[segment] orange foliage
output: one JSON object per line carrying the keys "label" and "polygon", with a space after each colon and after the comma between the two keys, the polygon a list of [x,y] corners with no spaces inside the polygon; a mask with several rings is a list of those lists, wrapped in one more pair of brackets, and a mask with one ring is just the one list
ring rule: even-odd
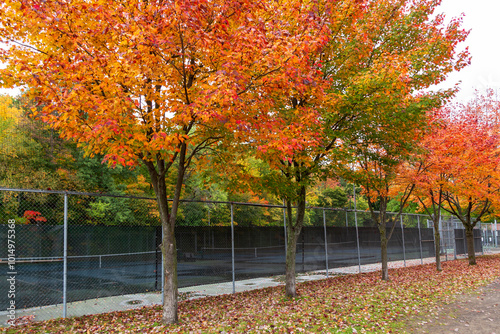
{"label": "orange foliage", "polygon": [[[415,162],[407,170],[407,176],[416,184],[417,189],[415,194],[423,206],[439,205],[439,193],[442,192],[441,202],[446,201],[445,209],[454,213],[462,220],[467,216],[474,215],[478,219],[491,210],[493,206],[498,208],[500,201],[499,191],[500,187],[500,142],[498,118],[500,114],[500,104],[493,96],[493,92],[489,90],[485,96],[477,95],[475,99],[464,105],[451,105],[435,111],[429,118],[430,130],[420,143],[421,151],[417,154]],[[476,224],[469,219],[466,223]]]}
{"label": "orange foliage", "polygon": [[63,4],[59,1],[22,0],[5,2],[0,9],[0,34],[9,45],[9,49],[1,51],[2,59],[10,65],[1,74],[8,85],[26,85],[30,96],[37,100],[42,110],[33,109],[33,113],[60,131],[65,138],[72,138],[84,146],[90,154],[101,153],[114,164],[133,165],[142,160],[156,161],[159,156],[167,162],[176,159],[185,143],[192,150],[212,144],[226,134],[244,133],[255,120],[264,115],[273,103],[271,93],[278,89],[300,92],[311,86],[308,81],[313,72],[307,64],[307,54],[321,47],[325,40],[320,19],[312,10],[312,4],[297,1],[277,2],[187,0],[171,2],[131,0],[114,2],[78,0]]}

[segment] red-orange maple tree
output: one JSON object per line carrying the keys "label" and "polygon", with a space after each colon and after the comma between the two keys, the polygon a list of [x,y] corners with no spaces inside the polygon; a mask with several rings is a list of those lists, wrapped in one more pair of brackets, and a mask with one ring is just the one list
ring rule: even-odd
{"label": "red-orange maple tree", "polygon": [[439,229],[440,225],[441,214],[445,199],[445,191],[444,186],[450,176],[446,167],[446,162],[442,160],[440,156],[435,154],[435,150],[443,146],[445,127],[445,123],[443,117],[442,109],[434,109],[428,112],[427,121],[427,125],[424,129],[424,132],[417,144],[417,148],[410,157],[401,167],[398,178],[400,183],[405,184],[411,184],[415,185],[413,193],[411,195],[410,200],[418,204],[421,210],[425,211],[433,222],[436,269],[442,271],[441,260],[441,238]]}
{"label": "red-orange maple tree", "polygon": [[458,218],[464,226],[466,235],[469,265],[476,264],[473,229],[485,214],[493,213],[500,203],[500,142],[498,118],[500,114],[500,105],[491,90],[484,95],[478,95],[467,104],[446,106],[442,111],[443,116],[442,126],[437,129],[434,142],[428,147],[430,153],[428,159],[435,162],[432,167],[436,180],[431,180],[427,185],[437,184],[442,187],[445,204],[442,208]]}
{"label": "red-orange maple tree", "polygon": [[[161,245],[165,267],[163,322],[177,322],[177,261],[174,228],[185,173],[199,154],[216,143],[224,142],[229,134],[243,133],[274,105],[272,94],[276,88],[285,89],[290,86],[300,85],[302,76],[310,71],[306,55],[324,42],[313,4],[299,1],[265,2],[217,0],[148,1],[138,0],[115,1],[91,0],[27,0],[15,1],[7,0],[0,7],[0,37],[10,48],[1,51],[1,60],[9,65],[1,74],[3,86],[27,86],[27,94],[38,101],[41,111],[32,113],[62,132],[62,136],[74,139],[91,154],[104,154],[110,163],[133,166],[142,163],[147,167],[157,198],[164,237]],[[166,175],[174,170],[176,175],[172,193],[167,193]],[[166,197],[173,199],[170,208]]]}

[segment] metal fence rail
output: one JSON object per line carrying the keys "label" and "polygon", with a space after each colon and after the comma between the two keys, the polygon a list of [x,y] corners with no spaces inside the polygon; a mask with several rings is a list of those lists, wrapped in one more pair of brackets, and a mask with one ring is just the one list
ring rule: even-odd
{"label": "metal fence rail", "polygon": [[[0,188],[0,297],[0,316],[8,317],[12,298],[3,298],[14,288],[16,309],[21,310],[63,304],[62,313],[54,316],[72,316],[69,303],[82,302],[113,296],[162,291],[162,256],[159,246],[163,237],[154,198],[67,192]],[[232,282],[234,293],[236,281],[284,274],[286,249],[285,211],[283,206],[246,203],[183,201],[180,205],[176,229],[179,287],[183,287]],[[296,272],[323,270],[327,273],[334,268],[357,266],[381,262],[379,231],[368,212],[341,209],[312,207],[307,209],[305,225],[297,243],[296,258]],[[389,261],[419,259],[423,264],[423,258],[434,257],[434,243],[432,226],[423,215],[403,214],[398,220],[396,214],[388,213],[389,225],[397,224],[388,246]],[[458,226],[454,220],[443,218],[441,226],[442,242],[441,255],[457,257]],[[486,239],[491,244],[490,231]]]}

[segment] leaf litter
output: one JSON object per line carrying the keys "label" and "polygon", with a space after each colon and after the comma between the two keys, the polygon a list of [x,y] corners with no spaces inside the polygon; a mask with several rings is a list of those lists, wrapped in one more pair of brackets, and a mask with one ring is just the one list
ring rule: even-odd
{"label": "leaf litter", "polygon": [[336,333],[402,333],[408,319],[439,311],[442,305],[452,302],[455,296],[484,286],[500,276],[500,255],[479,257],[477,266],[470,266],[463,259],[443,263],[443,272],[437,272],[433,264],[390,269],[390,281],[382,281],[378,272],[336,276],[326,279],[301,283],[297,285],[298,297],[286,298],[282,286],[261,289],[179,302],[179,323],[174,325],[161,325],[161,306],[146,306],[133,310],[31,323],[0,329],[6,333],[174,333],[317,333],[321,332]]}

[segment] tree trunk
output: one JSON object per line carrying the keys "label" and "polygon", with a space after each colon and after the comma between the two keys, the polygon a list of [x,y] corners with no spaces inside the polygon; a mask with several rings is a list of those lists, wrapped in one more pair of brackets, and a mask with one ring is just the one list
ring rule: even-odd
{"label": "tree trunk", "polygon": [[380,238],[381,244],[381,256],[382,270],[382,274],[381,279],[385,281],[389,280],[388,269],[388,256],[387,249],[388,243],[386,225],[387,224],[383,223],[379,225]]}
{"label": "tree trunk", "polygon": [[305,203],[306,195],[306,189],[303,185],[298,192],[297,209],[295,220],[295,224],[292,215],[292,205],[289,199],[286,200],[287,210],[287,246],[286,263],[285,270],[286,268],[285,281],[285,295],[288,297],[296,297],[296,282],[295,275],[296,249],[297,241],[300,235],[305,215],[306,201]]}
{"label": "tree trunk", "polygon": [[161,246],[163,257],[164,274],[163,291],[163,305],[162,322],[165,324],[170,324],[178,322],[177,301],[178,288],[177,269],[177,253],[174,229],[174,225],[169,222],[168,224],[163,226],[164,237]]}
{"label": "tree trunk", "polygon": [[163,289],[163,304],[162,323],[167,324],[178,323],[178,300],[177,253],[175,235],[175,226],[177,213],[179,205],[181,192],[186,168],[185,161],[186,152],[187,148],[185,144],[181,144],[181,151],[179,155],[179,163],[177,173],[177,178],[172,203],[171,212],[169,212],[168,200],[165,176],[167,171],[164,160],[158,159],[156,168],[151,161],[143,160],[148,169],[156,196],[161,220],[163,236],[161,245],[160,246],[162,251],[164,272]]}
{"label": "tree trunk", "polygon": [[288,297],[296,297],[296,280],[295,276],[296,250],[297,236],[292,232],[290,230],[287,225],[287,248],[286,261],[285,294]]}
{"label": "tree trunk", "polygon": [[[160,245],[163,257],[164,278],[163,285],[163,309],[162,322],[167,325],[178,322],[177,305],[177,254],[175,238],[175,217],[174,212],[169,213],[168,200],[166,190],[165,178],[158,175],[156,171],[153,175],[150,171],[157,199],[162,227],[163,236],[161,245]],[[179,202],[174,199],[173,206],[177,207]]]}
{"label": "tree trunk", "polygon": [[440,241],[439,222],[439,218],[435,219],[434,217],[433,222],[434,232],[435,248],[435,252],[436,270],[438,271],[442,271],[441,261],[440,252]]}
{"label": "tree trunk", "polygon": [[187,148],[183,142],[180,149],[176,183],[172,204],[171,213],[168,219],[167,224],[163,226],[164,232],[164,238],[162,244],[162,251],[164,254],[164,293],[162,321],[165,324],[178,323],[178,287],[177,264],[177,253],[175,235],[175,228],[176,220],[186,168],[185,160]]}
{"label": "tree trunk", "polygon": [[476,265],[476,261],[474,243],[473,227],[471,226],[466,226],[465,232],[467,243],[467,251],[468,255],[469,265]]}

